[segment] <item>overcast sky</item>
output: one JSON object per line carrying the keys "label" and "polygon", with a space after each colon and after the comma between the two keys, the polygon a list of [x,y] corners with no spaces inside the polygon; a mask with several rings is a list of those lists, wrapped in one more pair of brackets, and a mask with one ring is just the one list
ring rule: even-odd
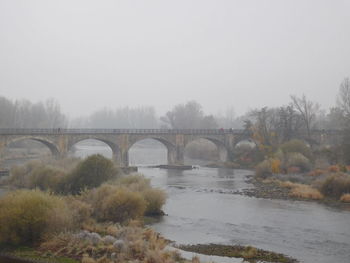
{"label": "overcast sky", "polygon": [[47,0],[0,0],[0,95],[12,99],[28,99],[34,102],[52,97],[57,99],[62,106],[63,111],[74,116],[85,115],[99,108],[113,107],[152,105],[160,115],[176,104],[192,100],[198,101],[207,113],[216,113],[232,106],[239,115],[252,108],[266,106],[276,106],[288,103],[290,94],[306,95],[326,108],[335,104],[335,98],[341,81],[350,74],[350,0],[171,0],[114,1],[62,0],[53,1]]}

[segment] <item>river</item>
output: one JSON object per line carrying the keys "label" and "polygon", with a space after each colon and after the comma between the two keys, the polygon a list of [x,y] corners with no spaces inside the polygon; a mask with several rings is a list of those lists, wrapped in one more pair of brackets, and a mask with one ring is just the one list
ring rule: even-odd
{"label": "river", "polygon": [[[168,198],[163,210],[167,215],[151,226],[167,238],[182,244],[210,243],[250,245],[267,250],[282,253],[295,258],[304,263],[350,263],[350,211],[343,211],[313,202],[262,199],[233,194],[235,191],[254,186],[245,182],[246,176],[251,175],[252,171],[244,170],[222,169],[199,167],[199,169],[184,171],[140,167],[139,172],[151,179],[152,185],[162,188],[167,192]],[[130,161],[132,165],[166,163],[166,154],[165,149],[149,149],[142,147],[130,149]],[[77,155],[84,156],[93,152],[92,150],[86,151],[78,148]],[[100,148],[99,153],[105,153]]]}

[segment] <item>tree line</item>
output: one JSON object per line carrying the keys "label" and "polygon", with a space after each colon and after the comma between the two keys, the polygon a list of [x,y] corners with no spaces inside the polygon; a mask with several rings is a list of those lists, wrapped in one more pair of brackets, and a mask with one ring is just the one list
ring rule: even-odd
{"label": "tree line", "polygon": [[215,129],[220,128],[246,129],[255,132],[267,145],[273,144],[276,140],[280,142],[287,141],[300,131],[310,134],[312,129],[350,129],[350,81],[347,77],[341,84],[338,92],[336,105],[326,111],[321,109],[318,103],[311,100],[304,95],[299,97],[294,95],[290,96],[290,103],[279,107],[264,107],[251,110],[241,116],[237,116],[232,108],[227,109],[226,113],[218,115],[206,114],[200,104],[194,101],[176,105],[159,118],[156,113],[154,107],[138,107],[134,108],[128,107],[113,109],[107,108],[96,111],[89,116],[69,120],[67,116],[62,113],[59,103],[55,99],[50,99],[43,102],[33,103],[27,100],[20,100],[12,101],[4,97],[0,97],[0,128],[127,128],[176,128],[180,129],[195,128]]}

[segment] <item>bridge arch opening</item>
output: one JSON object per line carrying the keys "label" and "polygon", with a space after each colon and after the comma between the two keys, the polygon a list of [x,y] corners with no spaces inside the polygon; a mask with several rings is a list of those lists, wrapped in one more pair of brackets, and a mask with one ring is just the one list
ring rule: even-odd
{"label": "bridge arch opening", "polygon": [[202,165],[210,163],[221,162],[226,162],[228,159],[228,152],[226,148],[223,143],[217,140],[209,138],[200,138],[192,140],[185,145],[184,154],[184,164],[192,164]]}
{"label": "bridge arch opening", "polygon": [[137,141],[130,146],[128,151],[129,159],[129,165],[133,166],[148,165],[158,165],[172,163],[171,157],[170,155],[174,147],[173,145],[165,140],[158,138],[146,138]]}
{"label": "bridge arch opening", "polygon": [[56,145],[52,142],[43,138],[37,137],[31,137],[20,137],[12,140],[7,143],[2,151],[4,155],[5,155],[11,160],[23,160],[25,161],[31,159],[37,159],[50,156],[58,157],[60,154],[58,149]]}
{"label": "bridge arch opening", "polygon": [[85,158],[91,155],[98,154],[100,154],[108,158],[112,159],[116,153],[117,146],[116,145],[109,142],[107,142],[103,140],[93,138],[89,138],[87,139],[82,139],[78,141],[71,145],[70,146],[68,150],[68,155],[74,157]]}

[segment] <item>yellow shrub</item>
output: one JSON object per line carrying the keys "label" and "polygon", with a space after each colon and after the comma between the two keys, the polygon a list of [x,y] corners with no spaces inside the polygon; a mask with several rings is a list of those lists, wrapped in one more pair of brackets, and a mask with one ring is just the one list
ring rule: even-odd
{"label": "yellow shrub", "polygon": [[281,161],[278,159],[271,159],[271,169],[273,174],[276,174],[281,173]]}
{"label": "yellow shrub", "polygon": [[0,243],[12,244],[16,245],[21,244],[28,244],[37,242],[46,237],[71,228],[73,220],[71,212],[64,201],[60,198],[38,190],[17,190],[19,191],[10,192],[0,200]]}

